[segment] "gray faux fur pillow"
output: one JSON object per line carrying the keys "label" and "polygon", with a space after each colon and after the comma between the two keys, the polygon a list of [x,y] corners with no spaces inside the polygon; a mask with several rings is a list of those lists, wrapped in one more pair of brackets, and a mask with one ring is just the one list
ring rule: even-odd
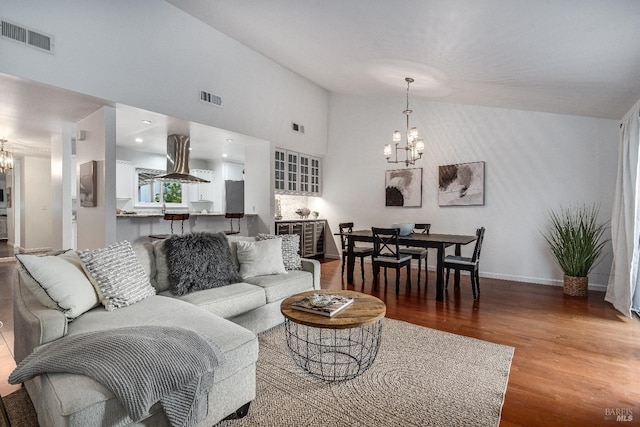
{"label": "gray faux fur pillow", "polygon": [[182,235],[174,235],[165,241],[167,265],[169,270],[168,280],[171,292],[176,295],[184,295],[195,291],[228,285],[243,281],[234,264],[226,235],[222,233],[215,233],[198,232]]}

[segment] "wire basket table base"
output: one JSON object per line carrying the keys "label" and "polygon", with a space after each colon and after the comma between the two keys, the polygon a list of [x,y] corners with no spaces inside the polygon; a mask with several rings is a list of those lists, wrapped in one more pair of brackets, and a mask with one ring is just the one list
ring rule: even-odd
{"label": "wire basket table base", "polygon": [[352,379],[366,371],[373,363],[377,355],[381,340],[382,326],[381,319],[368,325],[352,328],[338,329],[318,328],[297,323],[285,318],[285,330],[287,345],[297,366],[301,368],[313,376],[325,381],[337,382]]}

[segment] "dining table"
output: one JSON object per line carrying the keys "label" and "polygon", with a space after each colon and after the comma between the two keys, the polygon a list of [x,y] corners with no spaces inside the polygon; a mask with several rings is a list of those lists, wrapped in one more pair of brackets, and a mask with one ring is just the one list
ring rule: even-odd
{"label": "dining table", "polygon": [[[436,286],[436,301],[444,301],[444,267],[445,249],[455,245],[455,255],[461,256],[461,247],[475,241],[477,237],[473,235],[443,234],[435,233],[411,233],[411,234],[397,237],[400,245],[413,247],[432,248],[437,249]],[[347,238],[347,284],[354,284],[354,274],[355,258],[353,250],[356,242],[373,242],[374,238],[371,229],[367,230],[357,230],[341,233]],[[459,284],[459,271],[456,269],[455,284]]]}

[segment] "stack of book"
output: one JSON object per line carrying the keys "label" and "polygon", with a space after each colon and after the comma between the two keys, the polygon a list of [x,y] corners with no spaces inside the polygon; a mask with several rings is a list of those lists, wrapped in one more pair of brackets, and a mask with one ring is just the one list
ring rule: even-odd
{"label": "stack of book", "polygon": [[313,294],[292,303],[291,307],[298,310],[322,315],[330,317],[334,315],[353,303],[353,298],[338,295],[324,294]]}

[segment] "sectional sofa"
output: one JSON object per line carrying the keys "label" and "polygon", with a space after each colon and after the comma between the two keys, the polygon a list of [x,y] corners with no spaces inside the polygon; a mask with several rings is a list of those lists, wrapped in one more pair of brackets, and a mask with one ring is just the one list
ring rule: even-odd
{"label": "sectional sofa", "polygon": [[[282,269],[288,257],[282,239],[262,235],[260,239],[251,237],[230,237],[226,240],[234,267],[242,276],[242,281],[223,286],[193,290],[177,296],[172,286],[175,276],[168,254],[169,240],[121,242],[104,250],[116,249],[114,253],[106,253],[107,278],[116,289],[136,275],[122,266],[131,263],[153,289],[144,288],[140,299],[130,304],[113,297],[110,290],[95,285],[101,275],[87,268],[93,263],[91,256],[106,257],[101,251],[68,252],[41,258],[18,256],[15,276],[14,301],[15,361],[19,363],[34,351],[69,336],[90,332],[137,326],[167,326],[184,328],[216,342],[222,356],[214,373],[214,382],[208,393],[208,413],[197,425],[211,426],[226,418],[245,415],[256,393],[255,373],[258,350],[257,334],[283,322],[279,307],[282,300],[296,293],[320,288],[320,266],[317,260],[299,259]],[[160,404],[154,405],[146,418],[134,421],[109,389],[87,376],[68,373],[46,373],[25,381],[25,386],[33,402],[42,426],[113,426],[136,425],[162,426],[170,424]],[[85,275],[97,291],[97,301],[69,301],[68,290],[63,292],[44,282],[66,276],[57,286],[68,286],[69,282],[84,280],[75,274],[79,271]],[[206,250],[194,246],[192,260],[187,259],[184,274],[192,274],[199,259],[211,259]],[[264,267],[265,262],[275,264],[277,268]],[[284,243],[295,244],[296,238],[291,238]],[[114,282],[113,276],[123,277]]]}

